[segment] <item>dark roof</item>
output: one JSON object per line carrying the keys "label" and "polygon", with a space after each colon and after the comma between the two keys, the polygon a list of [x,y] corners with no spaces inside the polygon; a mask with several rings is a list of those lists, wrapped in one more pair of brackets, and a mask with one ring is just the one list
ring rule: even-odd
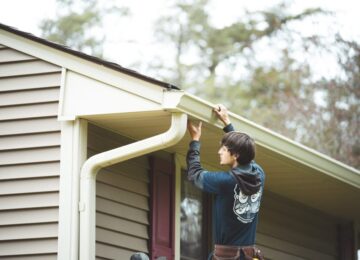
{"label": "dark roof", "polygon": [[165,88],[174,89],[180,90],[177,86],[170,84],[148,76],[139,73],[135,71],[121,66],[121,65],[98,58],[78,51],[70,49],[69,47],[53,42],[44,39],[36,36],[30,33],[25,32],[21,31],[16,28],[8,26],[4,24],[0,23],[0,29],[10,32],[23,37],[45,45],[76,56],[87,60],[104,66],[121,72],[134,77],[156,84]]}

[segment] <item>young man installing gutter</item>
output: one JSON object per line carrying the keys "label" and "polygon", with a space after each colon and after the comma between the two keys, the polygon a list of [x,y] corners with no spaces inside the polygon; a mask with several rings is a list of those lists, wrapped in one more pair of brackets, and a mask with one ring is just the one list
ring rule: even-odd
{"label": "young man installing gutter", "polygon": [[259,209],[264,187],[265,174],[261,167],[254,162],[255,152],[255,144],[253,139],[245,133],[235,131],[230,121],[227,110],[223,105],[218,105],[213,109],[219,119],[224,123],[224,129],[225,134],[221,141],[221,146],[218,152],[220,159],[220,164],[230,166],[230,170],[214,172],[203,169],[200,162],[200,153],[201,121],[197,126],[188,121],[188,130],[192,140],[190,143],[187,155],[187,169],[188,179],[203,191],[215,194],[215,198],[213,208],[214,232],[215,246],[214,251],[210,254],[209,259],[217,260],[224,259],[244,260],[253,259],[264,259],[259,250],[254,246]]}

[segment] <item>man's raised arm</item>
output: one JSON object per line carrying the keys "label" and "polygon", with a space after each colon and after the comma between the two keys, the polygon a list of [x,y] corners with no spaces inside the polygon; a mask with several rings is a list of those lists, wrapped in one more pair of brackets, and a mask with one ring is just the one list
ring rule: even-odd
{"label": "man's raised arm", "polygon": [[215,106],[213,110],[217,116],[219,120],[223,122],[224,126],[223,131],[227,133],[235,130],[231,122],[229,117],[227,108],[223,105],[221,104],[219,104]]}

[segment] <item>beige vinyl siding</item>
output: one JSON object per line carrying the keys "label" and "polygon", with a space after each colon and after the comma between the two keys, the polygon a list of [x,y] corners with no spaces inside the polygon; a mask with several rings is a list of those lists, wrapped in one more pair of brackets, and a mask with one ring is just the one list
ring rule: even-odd
{"label": "beige vinyl siding", "polygon": [[[132,253],[140,251],[148,253],[149,227],[149,191],[148,162],[147,157],[140,157],[104,169],[97,175],[96,194],[96,255],[97,259],[129,259]],[[89,127],[88,144],[88,156],[117,147],[127,144],[129,140],[116,134],[90,124]]]}
{"label": "beige vinyl siding", "polygon": [[257,234],[257,243],[263,250],[266,253],[265,256],[270,259],[285,260],[311,259],[322,260],[333,260],[338,259],[337,254],[337,227],[336,220],[329,216],[312,209],[306,207],[300,204],[286,200],[269,192],[265,192],[260,212],[259,224]]}
{"label": "beige vinyl siding", "polygon": [[57,251],[59,193],[60,125],[57,119],[57,112],[61,72],[61,68],[35,58],[2,45],[0,51],[0,258],[17,260],[24,259],[56,259]]}

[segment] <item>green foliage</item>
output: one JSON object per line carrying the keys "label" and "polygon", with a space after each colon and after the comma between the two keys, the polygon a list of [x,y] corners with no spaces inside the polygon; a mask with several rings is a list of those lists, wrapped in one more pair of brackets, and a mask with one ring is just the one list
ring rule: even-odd
{"label": "green foliage", "polygon": [[[305,10],[296,14],[290,14],[287,4],[280,4],[268,10],[245,14],[232,24],[221,29],[211,25],[211,18],[206,8],[210,1],[204,0],[180,0],[175,3],[172,13],[167,17],[163,17],[158,21],[157,30],[159,39],[173,45],[176,50],[175,65],[164,78],[173,82],[181,87],[215,103],[224,103],[233,111],[273,130],[356,167],[360,167],[360,142],[353,136],[359,136],[359,101],[360,53],[358,44],[338,39],[333,47],[338,51],[339,63],[342,67],[347,78],[339,78],[315,80],[311,66],[307,60],[299,61],[293,57],[295,52],[301,51],[305,54],[325,52],[329,55],[330,49],[320,36],[305,37],[294,33],[290,26],[293,22],[302,21],[317,15],[329,15],[329,13],[318,8]],[[269,63],[264,63],[257,60],[263,53],[264,42],[280,42],[283,47],[277,49],[277,59]],[[267,44],[266,51],[272,50]],[[320,102],[318,96],[324,97]]]}

